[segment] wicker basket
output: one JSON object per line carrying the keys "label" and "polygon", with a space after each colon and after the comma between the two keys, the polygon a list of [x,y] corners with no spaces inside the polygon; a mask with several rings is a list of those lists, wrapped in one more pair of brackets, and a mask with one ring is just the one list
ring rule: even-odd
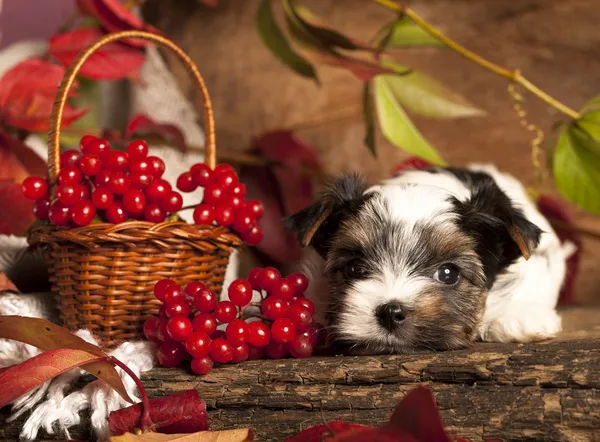
{"label": "wicker basket", "polygon": [[[104,347],[111,348],[124,341],[142,338],[143,321],[157,313],[160,305],[153,295],[153,285],[158,279],[169,278],[181,284],[199,280],[216,292],[220,291],[231,252],[242,243],[240,237],[228,228],[209,226],[192,225],[182,222],[153,223],[144,221],[129,221],[119,224],[97,223],[75,228],[57,227],[45,222],[31,229],[28,239],[32,247],[41,246],[47,250],[50,277],[63,324],[71,330],[88,329],[98,338]],[[84,50],[70,66],[61,82],[51,115],[48,148],[48,177],[52,199],[56,197],[57,178],[60,168],[59,135],[62,116],[68,93],[80,68],[93,52],[105,45],[115,41],[132,38],[148,40],[173,50],[185,64],[197,83],[203,96],[205,116],[206,148],[206,164],[213,169],[216,163],[214,120],[209,96],[205,84],[194,63],[179,47],[164,37],[140,31],[125,31],[105,36]]]}

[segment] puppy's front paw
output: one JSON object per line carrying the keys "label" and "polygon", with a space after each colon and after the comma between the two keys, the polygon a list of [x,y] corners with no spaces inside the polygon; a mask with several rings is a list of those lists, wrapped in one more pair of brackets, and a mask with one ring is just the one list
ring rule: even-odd
{"label": "puppy's front paw", "polygon": [[534,304],[522,303],[513,303],[499,315],[492,318],[484,318],[479,328],[479,336],[481,340],[491,342],[533,342],[548,339],[553,337],[561,331],[561,319],[555,310],[547,307]]}

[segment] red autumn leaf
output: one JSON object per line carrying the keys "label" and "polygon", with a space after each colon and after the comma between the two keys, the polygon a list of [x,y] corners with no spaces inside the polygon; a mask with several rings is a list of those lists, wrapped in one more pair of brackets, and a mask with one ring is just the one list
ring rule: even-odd
{"label": "red autumn leaf", "polygon": [[[79,10],[84,14],[92,17],[98,20],[106,31],[111,32],[116,32],[130,30],[142,30],[153,33],[160,34],[157,29],[145,23],[131,11],[124,6],[119,0],[76,0]],[[140,47],[147,46],[149,42],[138,39],[127,39],[127,44]]]}
{"label": "red autumn leaf", "polygon": [[428,168],[432,166],[431,164],[424,160],[420,158],[416,157],[410,157],[399,164],[392,169],[391,173],[392,177],[396,176],[402,172],[410,170],[423,170]]}
{"label": "red autumn leaf", "polygon": [[421,440],[414,437],[410,434],[396,431],[392,432],[379,428],[369,428],[364,430],[349,434],[343,434],[332,439],[331,442],[363,442],[367,441],[372,442],[421,442]]}
{"label": "red autumn leaf", "polygon": [[0,272],[0,292],[5,291],[9,291],[20,292],[17,288],[13,283],[7,276],[4,272]]}
{"label": "red autumn leaf", "polygon": [[165,140],[173,143],[181,152],[185,152],[187,149],[184,136],[181,130],[176,125],[165,123],[158,123],[147,116],[142,114],[136,114],[130,120],[125,131],[125,135],[128,139],[136,135],[156,135]]}
{"label": "red autumn leaf", "polygon": [[372,428],[363,425],[355,424],[347,424],[339,420],[307,428],[293,436],[287,438],[284,442],[327,442],[333,440],[334,436],[338,436],[344,434],[355,433],[365,429]]}
{"label": "red autumn leaf", "polygon": [[559,297],[558,303],[566,305],[573,303],[574,293],[574,286],[579,267],[583,244],[581,234],[570,229],[576,226],[576,220],[574,215],[568,208],[565,203],[558,198],[548,195],[541,195],[538,199],[537,206],[540,211],[553,225],[555,232],[563,243],[567,241],[571,242],[577,249],[567,260],[567,272],[565,281]]}
{"label": "red autumn leaf", "polygon": [[82,351],[100,357],[99,361],[83,367],[92,374],[106,382],[126,400],[133,403],[112,363],[105,360],[107,356],[101,348],[87,342],[64,328],[43,319],[18,316],[0,316],[0,338],[16,340],[36,347],[44,351],[60,349],[66,349]]}
{"label": "red autumn leaf", "polygon": [[81,350],[67,349],[55,349],[43,353],[12,367],[0,374],[0,408],[10,404],[23,395],[47,381],[73,368],[84,366],[88,364],[101,361],[103,358]]}
{"label": "red autumn leaf", "polygon": [[24,178],[30,175],[45,176],[47,172],[47,166],[44,160],[23,142],[11,136],[0,130],[0,180],[13,180],[18,183],[22,182]]}
{"label": "red autumn leaf", "polygon": [[[150,399],[150,417],[155,431],[166,434],[183,434],[199,432],[208,430],[206,403],[200,399],[197,390],[190,390],[158,398]],[[143,408],[140,403],[120,410],[114,411],[108,417],[109,427],[113,434],[120,435],[127,432],[131,432],[138,427]]]}
{"label": "red autumn leaf", "polygon": [[[65,71],[63,67],[55,65],[39,58],[30,58],[9,69],[0,79],[0,118],[4,124],[31,131],[47,131],[49,127],[49,119],[56,92]],[[86,113],[88,109],[76,109],[67,103],[64,110],[62,126],[67,127]]]}
{"label": "red autumn leaf", "polygon": [[[97,80],[111,80],[120,79],[130,75],[136,75],[144,62],[145,56],[143,49],[136,48],[119,42],[115,42],[104,46],[95,51],[82,66],[79,74],[85,77]],[[79,55],[81,51],[104,35],[98,28],[81,28],[69,32],[56,35],[49,40],[49,53],[65,66],[69,66],[74,59]]]}
{"label": "red autumn leaf", "polygon": [[32,209],[32,202],[23,196],[21,185],[7,180],[5,181],[0,181],[0,207],[4,208],[0,217],[0,234],[5,235],[25,236],[27,229],[30,227],[34,220]]}

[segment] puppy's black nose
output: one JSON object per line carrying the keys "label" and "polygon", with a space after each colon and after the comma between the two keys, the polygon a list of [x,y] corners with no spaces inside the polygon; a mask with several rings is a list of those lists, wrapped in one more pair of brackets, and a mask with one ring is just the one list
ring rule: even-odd
{"label": "puppy's black nose", "polygon": [[400,303],[396,301],[393,301],[388,303],[380,305],[376,310],[375,314],[381,326],[387,330],[391,332],[395,330],[405,318],[405,312],[402,307]]}

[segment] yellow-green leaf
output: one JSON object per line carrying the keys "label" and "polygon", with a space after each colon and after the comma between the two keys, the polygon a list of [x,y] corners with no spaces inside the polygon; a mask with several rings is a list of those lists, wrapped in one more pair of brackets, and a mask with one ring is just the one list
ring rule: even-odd
{"label": "yellow-green leaf", "polygon": [[[600,108],[597,110],[591,110],[583,114],[581,118],[576,121],[576,125],[584,131],[596,143],[590,143],[590,147],[594,148],[597,153],[600,153]],[[600,107],[600,99],[598,104]]]}
{"label": "yellow-green leaf", "polygon": [[374,78],[375,105],[381,129],[385,137],[393,144],[403,150],[419,157],[433,164],[440,165],[446,164],[434,147],[433,148],[413,124],[395,96],[389,82],[391,75],[380,75]]}
{"label": "yellow-green leaf", "polygon": [[586,102],[580,109],[580,113],[583,113],[594,110],[600,110],[600,95],[599,95],[595,97]]}
{"label": "yellow-green leaf", "polygon": [[375,130],[375,127],[373,111],[373,106],[371,93],[371,89],[369,81],[365,81],[363,88],[363,115],[365,123],[365,133],[364,142],[367,147],[374,157],[376,157]]}
{"label": "yellow-green leaf", "polygon": [[445,47],[445,45],[422,28],[417,25],[408,18],[402,18],[389,25],[389,36],[386,42],[386,46],[391,47]]}
{"label": "yellow-green leaf", "polygon": [[319,81],[315,70],[313,66],[299,54],[293,50],[283,34],[273,16],[271,5],[271,0],[261,0],[256,17],[256,22],[260,37],[266,45],[276,57],[295,72],[305,77],[312,78],[319,84]]}
{"label": "yellow-green leaf", "polygon": [[561,193],[572,202],[593,213],[600,215],[600,155],[591,148],[589,144],[592,140],[584,134],[580,133],[574,128],[568,128],[561,133],[554,156],[553,169],[556,186]]}
{"label": "yellow-green leaf", "polygon": [[[484,116],[485,112],[479,109],[458,94],[450,90],[426,74],[414,70],[405,75],[385,75],[386,80],[397,101],[407,110],[423,116],[434,118],[459,118]],[[382,66],[393,69],[399,73],[404,73],[410,68],[387,60],[382,62]]]}

